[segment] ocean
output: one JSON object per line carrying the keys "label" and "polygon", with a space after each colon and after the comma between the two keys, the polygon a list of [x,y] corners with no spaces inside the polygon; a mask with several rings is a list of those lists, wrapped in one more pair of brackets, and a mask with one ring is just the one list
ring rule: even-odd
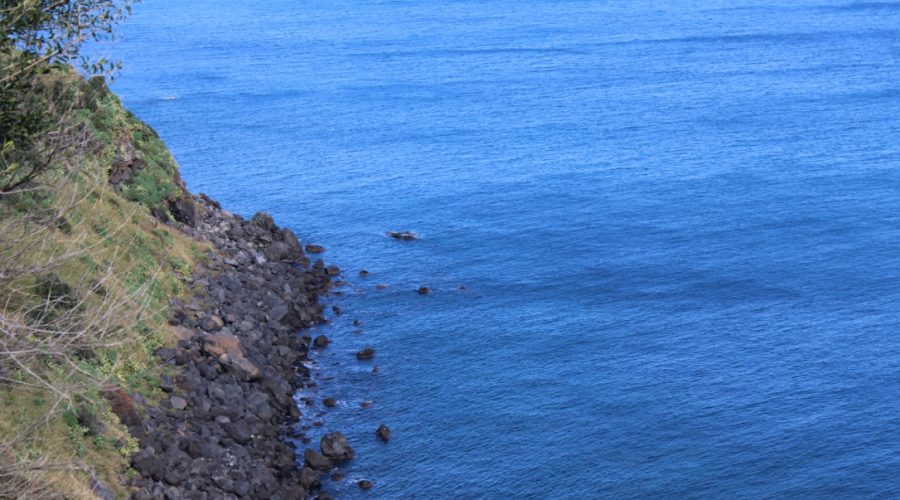
{"label": "ocean", "polygon": [[[306,242],[326,245],[325,261],[342,267],[347,285],[325,301],[345,311],[312,333],[331,336],[333,345],[315,356],[320,386],[303,419],[315,448],[321,431],[342,430],[359,453],[344,479],[324,486],[342,498],[900,497],[900,2],[783,0],[609,1],[539,0],[144,1],[108,50],[125,64],[113,88],[131,110],[154,127],[173,150],[189,189],[207,193],[235,213],[269,212]],[[390,230],[415,230],[422,239],[404,243],[384,236]],[[372,434],[381,422],[393,430],[391,443],[381,444]],[[358,362],[353,354],[366,345],[378,350],[373,362]],[[339,407],[325,411],[319,399],[336,397]],[[376,485],[362,493],[354,481],[366,478]]]}

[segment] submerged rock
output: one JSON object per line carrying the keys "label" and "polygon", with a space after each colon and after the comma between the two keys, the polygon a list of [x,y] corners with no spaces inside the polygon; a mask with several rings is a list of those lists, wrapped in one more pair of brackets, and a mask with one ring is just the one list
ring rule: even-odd
{"label": "submerged rock", "polygon": [[327,336],[323,335],[319,335],[314,339],[313,343],[314,347],[318,348],[322,348],[327,347],[330,343],[330,341]]}
{"label": "submerged rock", "polygon": [[368,490],[374,487],[374,483],[372,481],[368,480],[359,480],[357,483],[358,487],[363,490]]}
{"label": "submerged rock", "polygon": [[424,286],[420,286],[417,291],[420,295],[426,295],[430,293],[430,289],[428,287]]}
{"label": "submerged rock", "polygon": [[370,347],[366,347],[356,353],[357,360],[368,360],[373,359],[376,353],[375,349]]}
{"label": "submerged rock", "polygon": [[305,248],[306,252],[312,254],[320,254],[325,252],[325,248],[323,246],[314,244],[307,244]]}
{"label": "submerged rock", "polygon": [[385,234],[394,239],[406,241],[418,240],[418,235],[412,232],[408,231],[390,231]]}

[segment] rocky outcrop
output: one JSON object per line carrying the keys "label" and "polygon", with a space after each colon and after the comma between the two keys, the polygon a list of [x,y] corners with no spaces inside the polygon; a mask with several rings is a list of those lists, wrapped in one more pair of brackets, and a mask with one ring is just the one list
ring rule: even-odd
{"label": "rocky outcrop", "polygon": [[147,165],[141,153],[135,146],[130,138],[125,136],[116,144],[115,155],[111,163],[111,167],[108,173],[108,181],[112,186],[117,187],[128,182],[140,171]]}

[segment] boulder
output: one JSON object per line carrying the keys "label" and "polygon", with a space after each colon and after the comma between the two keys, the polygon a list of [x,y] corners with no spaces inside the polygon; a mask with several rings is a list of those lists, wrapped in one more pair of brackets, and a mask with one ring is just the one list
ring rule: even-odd
{"label": "boulder", "polygon": [[291,260],[291,253],[290,248],[285,242],[274,242],[265,249],[265,256],[271,261],[276,262],[288,260]]}
{"label": "boulder", "polygon": [[243,356],[239,338],[232,334],[228,333],[217,333],[204,338],[205,342],[204,349],[212,355],[217,357],[226,353],[230,356]]}
{"label": "boulder", "polygon": [[324,435],[320,442],[322,454],[327,457],[334,460],[352,460],[355,456],[355,452],[349,444],[345,436],[340,432],[333,432]]}
{"label": "boulder", "polygon": [[323,405],[328,408],[332,408],[336,407],[337,403],[336,399],[332,398],[325,398],[323,401]]}
{"label": "boulder", "polygon": [[186,409],[188,403],[185,399],[177,396],[172,396],[170,399],[170,403],[173,409],[180,411]]}
{"label": "boulder", "polygon": [[319,485],[319,476],[317,472],[311,468],[305,466],[300,473],[300,483],[303,488],[307,490]]}
{"label": "boulder", "polygon": [[325,248],[323,246],[314,244],[307,244],[305,248],[306,252],[312,254],[320,254],[325,252]]}
{"label": "boulder", "polygon": [[137,411],[134,399],[125,392],[121,387],[112,386],[104,389],[103,394],[104,398],[109,402],[112,411],[119,419],[119,420],[131,430],[133,434],[137,433],[139,436],[143,434],[141,425],[143,421]]}
{"label": "boulder", "polygon": [[357,483],[358,487],[363,490],[368,490],[374,487],[374,483],[372,481],[368,480],[359,480]]}
{"label": "boulder", "polygon": [[304,459],[306,464],[313,469],[317,471],[327,471],[333,468],[333,463],[331,459],[320,453],[319,453],[312,449],[309,448],[304,451]]}
{"label": "boulder", "polygon": [[424,286],[420,286],[417,291],[420,295],[426,295],[430,293],[430,289],[428,287]]}
{"label": "boulder", "polygon": [[376,351],[370,347],[366,347],[356,353],[356,358],[359,360],[369,360],[374,358]]}
{"label": "boulder", "polygon": [[224,356],[228,356],[227,364],[232,367],[242,376],[244,380],[253,381],[260,378],[261,373],[258,367],[245,357],[241,356],[232,357],[227,355]]}
{"label": "boulder", "polygon": [[323,335],[319,335],[314,339],[313,343],[314,347],[319,348],[323,348],[328,346],[330,342],[330,341],[327,336]]}

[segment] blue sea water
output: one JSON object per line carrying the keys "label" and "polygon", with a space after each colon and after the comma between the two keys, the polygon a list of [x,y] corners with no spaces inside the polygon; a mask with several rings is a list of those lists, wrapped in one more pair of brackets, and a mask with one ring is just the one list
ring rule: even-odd
{"label": "blue sea water", "polygon": [[[359,453],[345,480],[325,485],[340,496],[389,498],[900,497],[900,2],[783,0],[609,1],[541,0],[306,0],[190,0],[140,3],[112,51],[126,66],[114,87],[129,108],[156,128],[175,154],[187,183],[244,216],[265,209],[307,241],[327,245],[325,259],[345,269],[345,295],[326,298],[347,312],[322,329],[335,343],[316,358],[321,387],[314,397],[337,397],[341,405],[326,413],[323,430],[343,430]],[[377,375],[352,355],[365,344],[377,348]],[[422,240],[404,244],[384,236],[389,229],[419,231]],[[377,443],[372,433],[381,422],[394,429],[390,444]],[[363,477],[375,481],[376,489],[362,494],[353,482]],[[318,420],[319,406],[305,411],[305,425]],[[421,284],[434,290],[428,297],[415,293]]]}

